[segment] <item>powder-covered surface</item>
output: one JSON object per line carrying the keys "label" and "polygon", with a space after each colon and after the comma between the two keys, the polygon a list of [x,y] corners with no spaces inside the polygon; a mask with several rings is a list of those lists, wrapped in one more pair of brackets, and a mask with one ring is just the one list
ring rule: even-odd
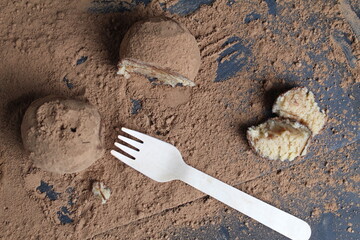
{"label": "powder-covered surface", "polygon": [[[5,239],[45,238],[72,239],[100,238],[109,234],[109,239],[140,239],[153,237],[169,228],[176,227],[175,232],[187,226],[194,227],[217,214],[224,206],[180,182],[156,183],[118,161],[108,154],[122,126],[141,131],[176,145],[187,163],[232,185],[240,186],[245,191],[299,216],[310,208],[309,202],[316,202],[322,207],[314,210],[314,219],[321,218],[325,201],[318,202],[318,191],[310,191],[317,182],[321,182],[324,195],[331,179],[324,172],[342,171],[359,157],[351,154],[346,162],[341,158],[335,158],[325,166],[326,153],[343,147],[359,139],[359,62],[352,68],[347,61],[359,56],[360,45],[350,26],[344,19],[336,1],[245,1],[199,1],[207,3],[194,12],[190,10],[194,5],[181,7],[184,1],[162,1],[136,6],[135,1],[124,3],[116,0],[107,5],[101,1],[61,1],[39,0],[30,2],[5,0],[0,2],[0,27],[0,52],[2,60],[0,64],[0,189],[0,210],[2,229],[0,236]],[[34,99],[53,94],[87,100],[99,110],[104,122],[106,154],[87,170],[76,174],[61,175],[48,173],[34,167],[24,152],[20,136],[20,125],[24,111]],[[199,43],[202,61],[199,73],[195,80],[197,87],[189,88],[153,85],[145,77],[135,76],[127,80],[116,74],[120,42],[129,27],[138,20],[165,15],[173,18],[186,26]],[[292,87],[305,85],[318,97],[320,109],[328,109],[328,124],[322,133],[317,135],[307,156],[291,162],[269,161],[256,156],[248,146],[245,136],[247,127],[261,123],[271,115],[271,106],[279,94]],[[352,169],[342,174],[337,183],[354,196],[358,196],[358,188],[354,187],[358,180]],[[110,199],[104,204],[90,192],[94,181],[101,181],[112,190]],[[259,225],[249,228],[249,234],[256,234]],[[181,215],[182,206],[195,206]],[[291,205],[292,201],[300,202],[300,211]],[[356,200],[351,200],[343,206],[356,206]],[[160,213],[171,217],[156,218]],[[176,9],[182,9],[180,16],[176,14]],[[326,208],[333,212],[333,204]],[[133,100],[141,103],[140,108]],[[305,194],[309,200],[303,201]]]}
{"label": "powder-covered surface", "polygon": [[101,118],[95,107],[87,103],[70,99],[65,99],[52,96],[48,96],[43,98],[35,100],[29,107],[24,115],[21,126],[21,131],[23,146],[29,153],[29,160],[33,162],[35,166],[43,170],[58,173],[73,173],[82,171],[91,165],[103,155],[103,142],[101,130]]}
{"label": "powder-covered surface", "polygon": [[[360,156],[358,149],[359,142],[350,145],[340,150],[318,155],[318,161],[304,162],[286,169],[278,170],[268,175],[259,177],[247,182],[235,186],[239,189],[248,192],[261,199],[285,210],[303,219],[310,224],[312,231],[311,239],[317,240],[340,239],[358,240],[360,226],[358,217],[359,207],[357,203],[359,199],[359,192],[358,188],[360,179],[357,170],[359,166],[358,160]],[[122,239],[118,236],[131,236],[135,239],[145,239],[150,236],[156,239],[177,239],[181,240],[192,239],[256,239],[287,240],[287,238],[232,209],[225,206],[214,199],[205,196],[175,208],[164,211],[123,226],[118,227],[95,237],[94,239]]]}

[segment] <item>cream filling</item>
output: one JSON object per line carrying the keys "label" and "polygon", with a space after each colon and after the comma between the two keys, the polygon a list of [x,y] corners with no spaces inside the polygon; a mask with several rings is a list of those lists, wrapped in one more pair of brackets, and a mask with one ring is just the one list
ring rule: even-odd
{"label": "cream filling", "polygon": [[171,72],[161,68],[153,66],[152,65],[133,60],[128,59],[124,59],[118,64],[119,69],[117,74],[122,75],[126,78],[130,78],[130,73],[137,73],[148,77],[155,78],[159,81],[165,83],[163,84],[168,84],[174,87],[178,84],[182,84],[184,86],[195,86],[194,82],[185,77],[180,74]]}

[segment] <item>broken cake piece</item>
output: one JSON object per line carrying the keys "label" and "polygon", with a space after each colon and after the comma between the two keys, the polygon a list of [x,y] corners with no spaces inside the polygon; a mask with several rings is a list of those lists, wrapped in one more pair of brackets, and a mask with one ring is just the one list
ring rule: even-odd
{"label": "broken cake piece", "polygon": [[95,196],[101,199],[103,205],[104,204],[105,204],[110,197],[111,193],[111,192],[110,188],[106,187],[104,183],[96,181],[97,182],[94,182],[92,187],[92,191],[94,195]]}
{"label": "broken cake piece", "polygon": [[311,130],[313,135],[318,134],[324,126],[326,121],[326,115],[324,111],[321,111],[315,99],[314,94],[305,87],[298,87],[290,90],[279,96],[276,101],[273,107],[272,111],[277,114],[281,117],[290,118],[295,120],[307,126]]}
{"label": "broken cake piece", "polygon": [[273,160],[289,160],[291,161],[298,157],[306,154],[307,148],[311,138],[311,131],[305,126],[295,121],[289,119],[277,118],[273,118],[257,126],[250,127],[247,131],[247,136],[250,146],[261,156]]}
{"label": "broken cake piece", "polygon": [[118,74],[123,75],[128,79],[131,73],[137,73],[166,84],[173,86],[180,84],[184,86],[195,86],[194,80],[199,70],[201,61],[200,56],[200,51],[195,38],[183,25],[176,21],[169,18],[158,17],[136,22],[127,32],[121,43],[120,50],[120,60],[118,66]]}

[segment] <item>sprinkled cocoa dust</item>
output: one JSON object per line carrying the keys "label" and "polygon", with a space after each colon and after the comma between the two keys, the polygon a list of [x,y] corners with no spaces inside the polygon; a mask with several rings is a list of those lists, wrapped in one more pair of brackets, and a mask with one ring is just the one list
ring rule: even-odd
{"label": "sprinkled cocoa dust", "polygon": [[[327,163],[328,174],[323,172],[320,164],[325,162],[321,154],[329,151],[322,133],[317,136],[310,150],[312,154],[307,160],[300,158],[292,162],[269,161],[261,158],[251,151],[245,137],[245,129],[269,117],[272,103],[278,94],[298,84],[274,73],[311,67],[315,78],[307,80],[309,89],[315,93],[321,109],[328,109],[319,88],[326,88],[324,80],[332,66],[319,64],[309,57],[309,52],[302,51],[302,47],[321,43],[312,49],[315,54],[323,52],[332,60],[346,63],[346,59],[329,38],[324,39],[322,33],[304,23],[314,14],[337,16],[341,13],[337,4],[325,2],[309,6],[300,2],[290,6],[283,2],[283,13],[293,17],[288,25],[278,26],[278,31],[291,31],[297,36],[286,38],[273,34],[268,28],[275,16],[269,15],[266,1],[247,1],[229,6],[226,1],[216,1],[187,16],[172,14],[162,9],[174,5],[175,1],[154,1],[146,6],[140,5],[122,13],[99,13],[87,11],[91,1],[7,1],[0,2],[1,14],[0,52],[3,60],[0,64],[0,109],[1,113],[0,130],[0,204],[1,225],[5,227],[0,236],[5,239],[39,238],[78,239],[92,238],[97,239],[138,239],[158,237],[169,229],[173,232],[182,227],[196,228],[210,221],[225,206],[180,182],[157,183],[121,163],[109,154],[122,126],[140,131],[174,144],[181,151],[185,161],[200,170],[276,206],[280,207],[291,198],[301,202],[304,195],[310,202],[328,201],[328,207],[319,211],[337,210],[336,197],[323,200],[310,188],[317,183],[333,186],[344,185],[347,191],[357,191],[345,176],[345,183],[332,177],[333,168],[341,163],[345,172],[353,159],[344,162],[339,158]],[[25,110],[32,101],[47,95],[59,95],[87,101],[98,108],[104,124],[106,154],[88,169],[76,174],[57,175],[35,168],[24,152],[20,136],[20,123]],[[185,25],[198,41],[202,60],[200,71],[194,81],[197,85],[191,88],[154,85],[146,78],[135,74],[129,79],[116,75],[120,42],[125,33],[134,22],[155,16],[168,16]],[[90,192],[94,181],[101,181],[111,189],[111,196],[105,205]],[[239,73],[223,76],[217,66],[234,58],[249,63],[247,67],[237,66]],[[342,87],[348,89],[359,80],[359,68],[354,68],[341,81]],[[350,26],[338,16],[331,25],[353,36]],[[245,54],[231,55],[226,49],[240,45]],[[242,24],[253,10],[264,17]],[[335,126],[343,117],[330,115],[327,128]],[[141,101],[141,108],[132,115],[133,100]],[[354,39],[353,52],[359,53],[359,41]],[[339,132],[346,138],[354,137],[347,133]],[[39,188],[41,180],[45,188]],[[251,56],[246,54],[251,47]],[[358,177],[350,175],[356,182]]]}

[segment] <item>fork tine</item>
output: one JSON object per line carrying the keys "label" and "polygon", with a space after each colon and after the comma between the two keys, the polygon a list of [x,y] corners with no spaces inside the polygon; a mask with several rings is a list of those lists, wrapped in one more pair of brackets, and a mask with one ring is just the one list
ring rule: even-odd
{"label": "fork tine", "polygon": [[144,139],[150,139],[151,137],[147,135],[133,130],[126,128],[122,127],[121,130],[126,133],[127,133],[132,136],[133,136],[138,139],[142,141],[144,141]]}
{"label": "fork tine", "polygon": [[126,153],[135,158],[136,154],[137,156],[138,151],[132,149],[122,144],[115,142],[114,145]]}
{"label": "fork tine", "polygon": [[121,135],[119,135],[118,138],[122,141],[129,144],[130,145],[138,149],[139,151],[142,144],[141,143],[131,139],[123,136]]}
{"label": "fork tine", "polygon": [[114,150],[110,150],[112,151],[110,153],[119,160],[133,168],[135,168],[136,161],[118,152]]}

